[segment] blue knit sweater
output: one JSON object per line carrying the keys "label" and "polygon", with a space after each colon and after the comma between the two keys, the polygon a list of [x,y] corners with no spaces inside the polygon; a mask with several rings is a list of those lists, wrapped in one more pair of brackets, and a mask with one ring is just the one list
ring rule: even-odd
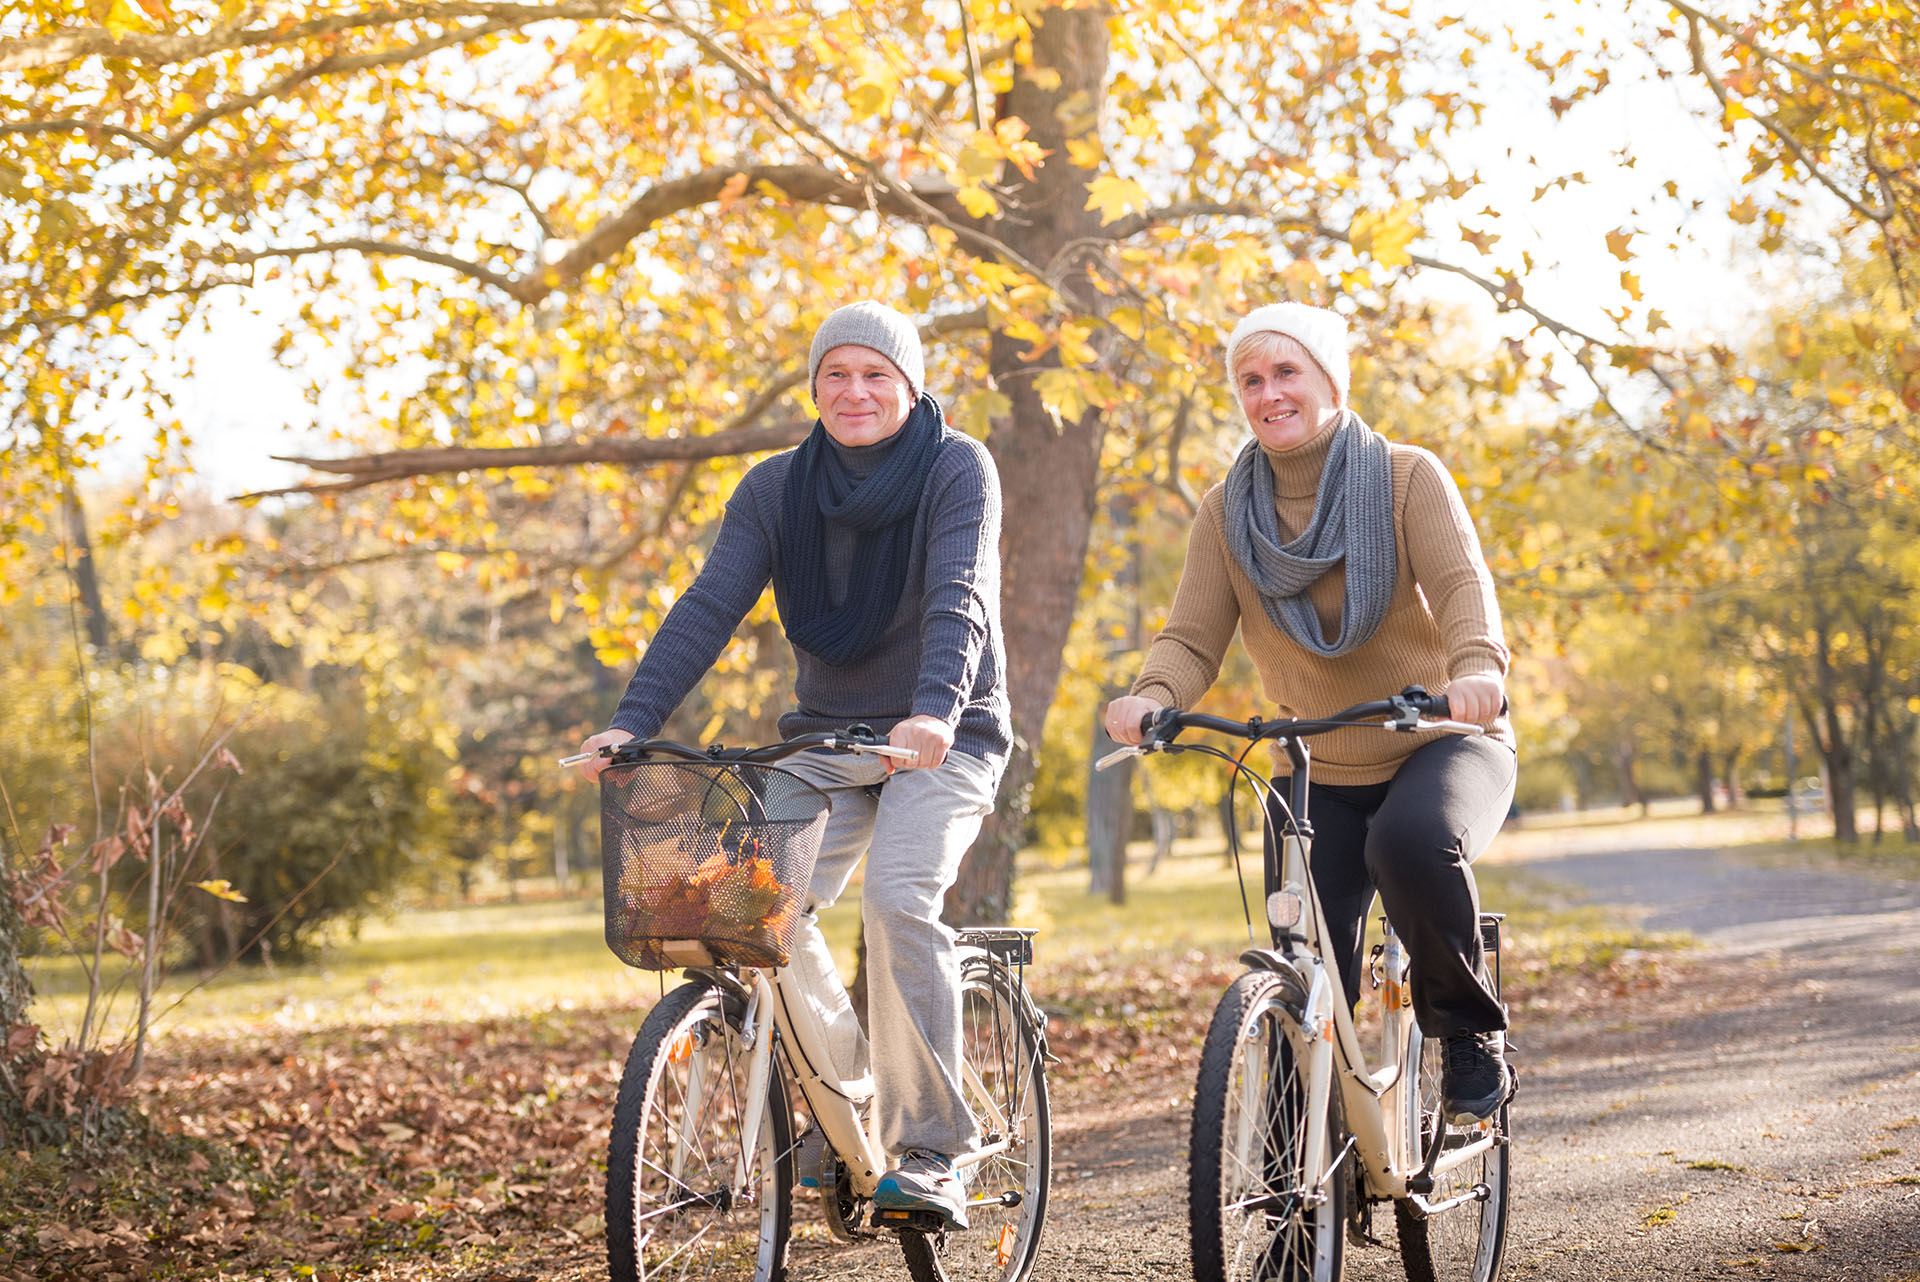
{"label": "blue knit sweater", "polygon": [[[1000,615],[1000,493],[996,469],[983,445],[953,432],[931,470],[914,524],[907,587],[888,630],[869,654],[838,668],[796,648],[798,708],[781,719],[780,730],[788,736],[864,722],[883,735],[909,715],[932,714],[954,727],[955,749],[1003,764],[1012,740]],[[713,664],[780,565],[781,501],[792,450],[753,466],[730,497],[716,541],[692,586],[674,605],[642,657],[610,724],[642,738],[657,735],[666,718]],[[830,594],[835,605],[844,599],[854,550],[851,531],[828,524],[826,549]],[[896,442],[892,439],[867,447],[832,446],[855,476],[870,473]]]}

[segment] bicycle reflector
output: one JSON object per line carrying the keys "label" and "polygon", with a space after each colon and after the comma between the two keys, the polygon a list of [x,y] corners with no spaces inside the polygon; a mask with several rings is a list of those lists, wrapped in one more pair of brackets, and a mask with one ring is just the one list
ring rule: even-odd
{"label": "bicycle reflector", "polygon": [[1303,903],[1298,893],[1288,890],[1279,890],[1269,895],[1267,901],[1267,913],[1271,926],[1277,929],[1287,929],[1298,925],[1302,919]]}

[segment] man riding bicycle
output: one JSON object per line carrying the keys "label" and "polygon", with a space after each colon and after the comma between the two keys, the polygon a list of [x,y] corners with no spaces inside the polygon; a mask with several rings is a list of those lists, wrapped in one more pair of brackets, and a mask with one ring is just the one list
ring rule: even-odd
{"label": "man riding bicycle", "polygon": [[[894,1161],[872,1198],[876,1209],[932,1210],[954,1227],[966,1228],[965,1192],[952,1161],[979,1141],[961,1084],[960,969],[952,932],[939,920],[944,898],[992,802],[1012,741],[999,613],[1000,489],[985,447],[946,426],[939,404],[923,391],[924,361],[919,335],[908,317],[875,301],[838,308],[820,325],[809,350],[810,387],[820,418],[803,444],[753,466],[730,496],[715,545],[692,585],[671,609],[633,675],[607,730],[586,739],[583,752],[658,734],[665,720],[711,666],[769,582],[796,659],[795,708],[779,722],[786,736],[865,723],[914,756],[910,761],[809,751],[782,765],[829,795],[833,804],[791,962],[828,1029],[837,1069],[845,1080],[873,1074],[879,1140]],[[870,859],[861,903],[868,974],[868,1036],[863,1034],[816,917],[840,898],[863,854]],[[823,1142],[816,1126],[800,1138],[796,1159],[802,1184],[818,1184]],[[606,764],[597,757],[580,767],[591,780]]]}

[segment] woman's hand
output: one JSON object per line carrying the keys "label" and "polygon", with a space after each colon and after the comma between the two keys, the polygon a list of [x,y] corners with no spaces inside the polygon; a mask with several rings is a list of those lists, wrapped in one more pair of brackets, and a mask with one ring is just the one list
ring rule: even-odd
{"label": "woman's hand", "polygon": [[1120,744],[1137,745],[1142,741],[1142,720],[1165,706],[1156,700],[1130,695],[1112,700],[1107,706],[1104,717],[1104,726],[1108,736]]}
{"label": "woman's hand", "polygon": [[1451,682],[1444,691],[1448,701],[1450,718],[1458,721],[1488,726],[1498,718],[1505,702],[1503,681],[1497,676],[1481,674],[1460,677]]}
{"label": "woman's hand", "polygon": [[895,747],[913,750],[917,756],[910,761],[885,758],[889,774],[896,769],[933,769],[943,764],[954,741],[954,728],[942,719],[928,714],[917,714],[897,723],[889,733],[888,742]]}
{"label": "woman's hand", "polygon": [[[615,728],[603,731],[585,740],[581,746],[580,752],[596,752],[603,747],[616,745],[635,738],[629,731]],[[596,756],[575,766],[580,776],[593,783],[610,763],[608,758]]]}

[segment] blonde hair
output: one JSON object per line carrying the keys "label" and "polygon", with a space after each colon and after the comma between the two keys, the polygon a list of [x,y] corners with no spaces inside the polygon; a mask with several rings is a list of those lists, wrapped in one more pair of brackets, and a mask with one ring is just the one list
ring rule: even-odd
{"label": "blonde hair", "polygon": [[1326,377],[1335,394],[1337,408],[1345,408],[1345,391],[1309,349],[1292,335],[1276,330],[1258,330],[1242,336],[1232,351],[1232,365],[1229,371],[1230,381],[1237,396],[1243,366],[1250,363],[1264,363],[1278,356],[1300,353]]}
{"label": "blonde hair", "polygon": [[1261,334],[1284,335],[1299,343],[1330,382],[1336,395],[1336,404],[1343,409],[1347,404],[1350,376],[1347,354],[1348,322],[1333,310],[1292,302],[1257,307],[1239,322],[1228,341],[1226,351],[1230,381],[1237,386],[1240,352],[1249,341]]}

